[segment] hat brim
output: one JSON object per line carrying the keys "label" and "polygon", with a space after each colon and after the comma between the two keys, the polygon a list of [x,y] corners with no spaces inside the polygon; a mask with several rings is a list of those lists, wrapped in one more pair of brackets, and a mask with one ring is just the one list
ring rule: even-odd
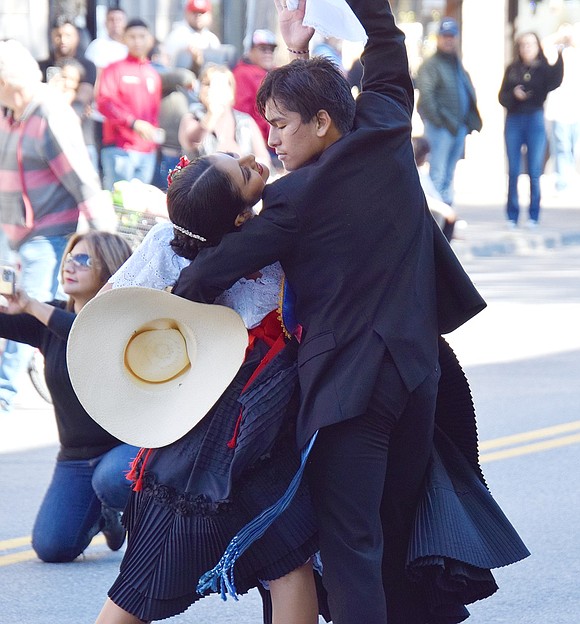
{"label": "hat brim", "polygon": [[[68,339],[67,360],[72,386],[83,407],[96,422],[121,441],[141,447],[156,448],[172,443],[190,431],[208,412],[234,378],[243,362],[248,340],[248,334],[241,317],[231,309],[223,306],[195,303],[163,291],[138,287],[130,287],[107,291],[89,302],[75,319]],[[158,323],[169,323],[183,334],[191,365],[179,375],[164,383],[147,383],[135,377],[125,363],[125,350],[129,341],[141,329]]]}

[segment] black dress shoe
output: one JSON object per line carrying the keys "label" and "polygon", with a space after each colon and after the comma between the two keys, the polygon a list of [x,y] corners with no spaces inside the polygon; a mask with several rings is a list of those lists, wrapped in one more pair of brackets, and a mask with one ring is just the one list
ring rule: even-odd
{"label": "black dress shoe", "polygon": [[103,505],[102,508],[101,520],[102,526],[101,530],[106,540],[107,545],[112,551],[116,551],[120,549],[125,541],[126,531],[121,522],[121,513],[107,506]]}

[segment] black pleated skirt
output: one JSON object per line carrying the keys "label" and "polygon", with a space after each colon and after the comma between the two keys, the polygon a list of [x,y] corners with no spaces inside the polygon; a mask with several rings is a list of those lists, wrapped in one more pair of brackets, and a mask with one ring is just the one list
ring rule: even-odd
{"label": "black pleated skirt", "polygon": [[431,624],[457,624],[470,616],[465,606],[490,596],[499,589],[490,570],[520,561],[530,554],[524,543],[487,488],[479,462],[475,411],[468,382],[456,356],[442,337],[439,344],[439,360],[441,371],[435,418],[434,445],[408,546],[406,573],[419,589],[423,598],[426,620]]}
{"label": "black pleated skirt", "polygon": [[[143,487],[131,495],[123,520],[128,530],[128,543],[118,577],[109,591],[109,597],[119,606],[142,620],[159,620],[181,613],[202,596],[196,592],[199,577],[216,565],[230,541],[242,527],[282,496],[299,465],[300,457],[295,445],[294,418],[297,402],[296,346],[292,343],[276,356],[243,393],[243,402],[239,401],[243,388],[268,348],[259,342],[226,392],[206,417],[191,431],[175,443],[151,452],[145,464],[141,466]],[[305,563],[317,550],[316,528],[307,485],[303,483],[289,507],[257,542],[240,557],[234,568],[236,591],[242,595],[260,582],[279,578]],[[242,405],[244,410],[237,433],[237,445],[227,445],[233,436]]]}

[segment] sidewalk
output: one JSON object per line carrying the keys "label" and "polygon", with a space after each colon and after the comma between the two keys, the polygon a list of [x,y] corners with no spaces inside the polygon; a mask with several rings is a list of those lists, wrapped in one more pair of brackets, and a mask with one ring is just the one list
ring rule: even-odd
{"label": "sidewalk", "polygon": [[526,176],[520,176],[520,225],[515,229],[508,229],[505,213],[505,196],[502,183],[489,183],[475,178],[466,170],[458,170],[455,208],[459,219],[467,224],[463,227],[457,227],[452,245],[460,259],[465,260],[481,257],[504,255],[527,255],[570,245],[580,245],[580,190],[576,193],[554,194],[549,176],[543,176],[540,222],[537,228],[531,230],[526,228],[528,199],[526,186],[528,181]]}

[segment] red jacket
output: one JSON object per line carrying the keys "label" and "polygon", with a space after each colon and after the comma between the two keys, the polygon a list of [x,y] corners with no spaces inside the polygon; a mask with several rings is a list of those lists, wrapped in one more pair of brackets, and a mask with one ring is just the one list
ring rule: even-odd
{"label": "red jacket", "polygon": [[268,71],[257,65],[251,63],[246,59],[241,59],[234,68],[233,72],[236,82],[236,94],[234,106],[235,109],[250,114],[256,122],[267,145],[269,130],[269,125],[266,121],[259,113],[256,106],[256,95],[260,85]]}
{"label": "red jacket", "polygon": [[133,122],[138,119],[145,120],[158,127],[161,96],[161,78],[148,60],[140,60],[129,55],[126,59],[114,63],[103,69],[98,83],[97,106],[106,119],[103,126],[103,146],[113,145],[123,149],[148,153],[156,150],[155,142],[143,140],[132,128]]}

